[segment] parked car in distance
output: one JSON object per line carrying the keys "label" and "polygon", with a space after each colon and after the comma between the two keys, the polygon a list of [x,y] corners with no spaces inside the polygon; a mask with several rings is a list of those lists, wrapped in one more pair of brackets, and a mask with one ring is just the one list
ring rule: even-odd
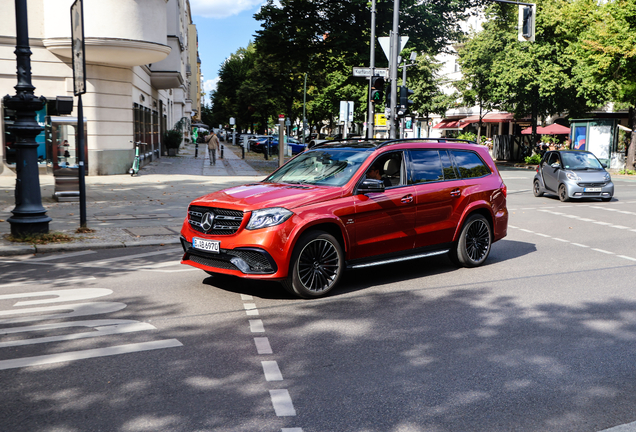
{"label": "parked car in distance", "polygon": [[[269,154],[277,154],[278,150],[278,137],[272,137],[268,140],[269,139],[265,137],[260,139],[253,142],[250,148],[253,152],[263,153],[265,148],[268,143],[269,145]],[[287,142],[290,148],[293,155],[300,153],[306,149],[306,145],[304,145],[299,141],[291,137],[287,137]]]}
{"label": "parked car in distance", "polygon": [[244,278],[280,281],[290,293],[306,299],[324,296],[337,286],[344,271],[445,254],[454,262],[465,267],[477,267],[485,262],[494,243],[506,236],[508,220],[506,204],[507,189],[486,147],[457,140],[451,143],[433,139],[416,140],[348,140],[324,143],[293,158],[262,181],[214,192],[191,201],[181,231],[181,242],[184,252],[181,262],[213,274],[233,275]]}
{"label": "parked car in distance", "polygon": [[559,150],[546,152],[537,168],[533,183],[533,192],[535,197],[540,197],[547,193],[557,195],[562,202],[572,199],[599,198],[603,201],[610,201],[614,193],[614,186],[609,173],[605,170],[606,166],[599,161],[594,154],[588,151],[574,150]]}

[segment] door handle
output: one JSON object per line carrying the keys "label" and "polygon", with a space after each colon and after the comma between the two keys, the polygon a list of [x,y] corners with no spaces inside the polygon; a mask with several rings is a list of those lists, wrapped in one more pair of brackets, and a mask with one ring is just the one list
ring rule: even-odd
{"label": "door handle", "polygon": [[414,199],[413,195],[409,194],[401,198],[401,202],[404,204],[412,203]]}
{"label": "door handle", "polygon": [[457,189],[456,189],[450,192],[450,196],[457,197],[461,195],[461,190]]}

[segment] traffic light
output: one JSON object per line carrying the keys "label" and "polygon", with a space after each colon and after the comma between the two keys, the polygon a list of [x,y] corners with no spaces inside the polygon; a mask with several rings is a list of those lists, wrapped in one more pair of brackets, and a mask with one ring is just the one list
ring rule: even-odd
{"label": "traffic light", "polygon": [[528,6],[519,6],[519,24],[518,41],[534,41],[535,37],[536,5],[532,4],[534,5]]}
{"label": "traffic light", "polygon": [[384,88],[385,82],[384,77],[376,76],[371,77],[371,100],[376,103],[378,103],[382,101],[384,94]]}
{"label": "traffic light", "polygon": [[408,98],[410,95],[414,94],[414,91],[409,89],[405,86],[400,87],[399,101],[399,105],[397,108],[397,115],[402,116],[406,115],[410,110],[410,107],[414,102]]}

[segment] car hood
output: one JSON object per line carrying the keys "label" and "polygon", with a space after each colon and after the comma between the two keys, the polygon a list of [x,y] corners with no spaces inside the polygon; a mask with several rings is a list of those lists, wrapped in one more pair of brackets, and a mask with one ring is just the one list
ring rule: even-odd
{"label": "car hood", "polygon": [[604,170],[570,170],[580,177],[582,182],[604,182],[604,179],[607,172]]}
{"label": "car hood", "polygon": [[342,195],[342,189],[338,187],[268,183],[261,183],[247,184],[218,191],[196,199],[190,204],[211,207],[219,207],[244,211],[250,211],[263,208],[282,207],[292,209],[314,203],[334,199]]}

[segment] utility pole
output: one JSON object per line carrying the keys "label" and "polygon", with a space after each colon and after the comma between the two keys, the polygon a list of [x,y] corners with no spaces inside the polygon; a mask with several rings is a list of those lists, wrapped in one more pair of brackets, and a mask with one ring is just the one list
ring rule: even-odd
{"label": "utility pole", "polygon": [[15,122],[6,128],[16,136],[16,169],[17,173],[15,195],[16,206],[12,211],[13,215],[7,220],[11,225],[11,235],[16,236],[24,236],[28,234],[43,234],[49,232],[49,223],[52,219],[46,215],[46,209],[42,206],[37,157],[37,145],[35,138],[42,130],[36,120],[36,111],[41,110],[46,102],[44,97],[37,98],[34,94],[35,88],[32,84],[30,58],[32,53],[29,46],[27,4],[27,0],[15,0],[16,34],[16,45],[17,83],[15,87],[16,95],[12,97],[7,95],[3,98],[5,106],[15,111]]}
{"label": "utility pole", "polygon": [[373,79],[375,75],[375,39],[376,17],[376,0],[372,0],[371,19],[371,28],[370,51],[370,70],[368,98],[367,138],[373,138],[374,134],[374,119],[375,113],[374,104],[372,96],[372,89]]}
{"label": "utility pole", "polygon": [[390,89],[391,95],[389,127],[389,139],[396,139],[396,121],[397,117],[396,113],[397,91],[398,67],[398,56],[400,47],[399,26],[399,14],[400,0],[394,0],[393,27],[393,31],[391,32],[390,67]]}

